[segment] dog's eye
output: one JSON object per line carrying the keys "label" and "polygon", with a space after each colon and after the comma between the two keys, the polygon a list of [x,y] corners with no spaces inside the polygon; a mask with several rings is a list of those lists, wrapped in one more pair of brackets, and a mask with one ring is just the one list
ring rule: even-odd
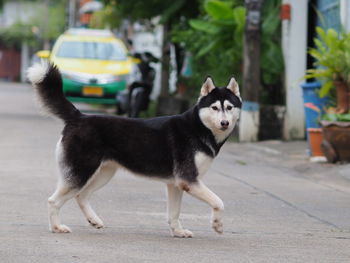
{"label": "dog's eye", "polygon": [[218,110],[218,107],[214,106],[211,107],[211,108],[216,111]]}
{"label": "dog's eye", "polygon": [[227,110],[232,110],[233,107],[231,106],[227,106]]}

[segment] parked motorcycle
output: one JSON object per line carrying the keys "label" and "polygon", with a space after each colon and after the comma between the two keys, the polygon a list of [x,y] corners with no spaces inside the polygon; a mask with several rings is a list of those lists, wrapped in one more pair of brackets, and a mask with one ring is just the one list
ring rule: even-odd
{"label": "parked motorcycle", "polygon": [[152,91],[155,77],[155,69],[151,65],[152,62],[158,62],[158,59],[153,56],[150,52],[145,52],[143,53],[136,53],[132,56],[140,62],[135,64],[131,73],[128,80],[128,89],[124,92],[117,94],[117,99],[118,103],[117,106],[119,114],[127,113],[128,117],[138,117],[141,111],[147,110],[149,103],[150,99],[149,98]]}

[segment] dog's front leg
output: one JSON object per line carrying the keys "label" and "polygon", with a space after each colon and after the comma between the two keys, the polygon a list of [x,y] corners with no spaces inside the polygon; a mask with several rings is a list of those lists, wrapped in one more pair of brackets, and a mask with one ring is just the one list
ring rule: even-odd
{"label": "dog's front leg", "polygon": [[189,183],[181,182],[179,185],[180,189],[182,189],[187,192],[191,195],[209,204],[212,208],[212,214],[211,221],[213,229],[218,233],[222,234],[223,232],[223,225],[221,219],[221,215],[224,209],[224,205],[221,199],[206,186],[202,181],[198,180],[197,182],[193,183]]}
{"label": "dog's front leg", "polygon": [[179,216],[180,214],[183,191],[176,187],[175,185],[171,184],[167,184],[167,188],[168,198],[167,207],[168,221],[172,235],[175,237],[179,237],[188,238],[193,237],[193,233],[187,229],[183,229],[183,228],[179,220]]}

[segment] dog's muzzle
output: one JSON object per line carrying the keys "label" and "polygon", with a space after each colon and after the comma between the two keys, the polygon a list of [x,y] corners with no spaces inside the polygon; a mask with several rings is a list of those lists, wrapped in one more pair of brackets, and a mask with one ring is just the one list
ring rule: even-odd
{"label": "dog's muzzle", "polygon": [[220,130],[224,131],[225,130],[229,127],[229,121],[225,120],[223,120],[222,122],[221,120],[221,124],[220,122],[221,126]]}

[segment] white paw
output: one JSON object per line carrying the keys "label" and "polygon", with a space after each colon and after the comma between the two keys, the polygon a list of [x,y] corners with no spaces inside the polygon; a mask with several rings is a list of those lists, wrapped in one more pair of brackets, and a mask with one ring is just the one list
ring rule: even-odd
{"label": "white paw", "polygon": [[100,229],[104,227],[104,225],[101,219],[97,218],[89,218],[87,219],[90,225],[97,229]]}
{"label": "white paw", "polygon": [[172,229],[172,234],[174,237],[187,238],[191,238],[193,237],[193,233],[190,231],[186,229],[174,229],[173,231]]}
{"label": "white paw", "polygon": [[222,234],[223,232],[223,224],[220,219],[213,219],[212,223],[212,227],[217,233]]}
{"label": "white paw", "polygon": [[70,228],[68,226],[64,225],[61,224],[61,225],[52,226],[51,229],[52,232],[55,233],[70,233],[72,232]]}

